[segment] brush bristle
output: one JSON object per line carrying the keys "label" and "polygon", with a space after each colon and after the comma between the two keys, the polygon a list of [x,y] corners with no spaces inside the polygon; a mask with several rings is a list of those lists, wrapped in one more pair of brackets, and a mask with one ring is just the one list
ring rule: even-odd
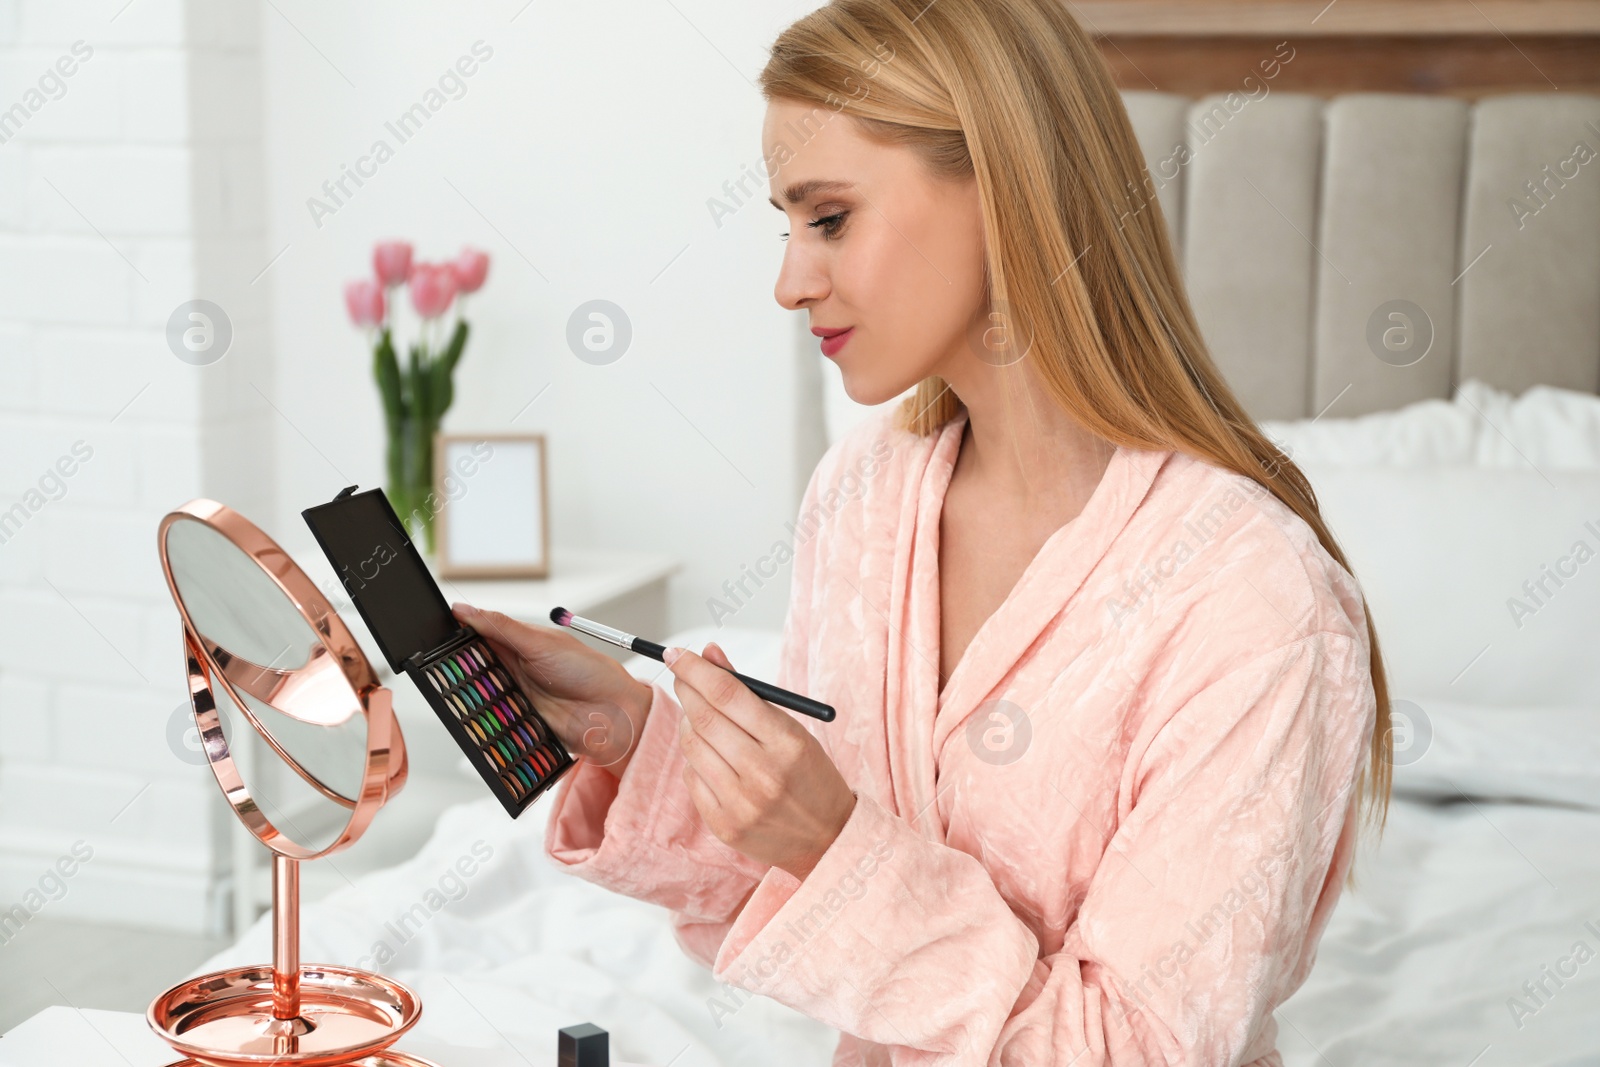
{"label": "brush bristle", "polygon": [[556,607],[551,610],[550,615],[551,620],[557,625],[562,626],[568,626],[572,617],[572,613],[560,607]]}

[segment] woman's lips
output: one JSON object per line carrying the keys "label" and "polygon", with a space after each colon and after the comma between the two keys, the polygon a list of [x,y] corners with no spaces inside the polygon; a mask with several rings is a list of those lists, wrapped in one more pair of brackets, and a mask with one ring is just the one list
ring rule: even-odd
{"label": "woman's lips", "polygon": [[840,333],[821,340],[821,350],[825,356],[834,357],[853,334],[854,327],[852,327]]}

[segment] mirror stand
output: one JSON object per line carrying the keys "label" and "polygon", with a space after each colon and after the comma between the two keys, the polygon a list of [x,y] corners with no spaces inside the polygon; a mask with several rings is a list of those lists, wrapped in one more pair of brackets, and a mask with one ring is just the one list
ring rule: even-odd
{"label": "mirror stand", "polygon": [[[321,1067],[357,1063],[362,1067],[438,1067],[428,1061],[388,1047],[420,1018],[421,1000],[406,986],[383,976],[354,968],[302,963],[300,956],[300,860],[272,848],[272,963],[220,970],[181,982],[153,999],[147,1011],[147,1021],[157,1035],[188,1058],[168,1067],[255,1067],[276,1063],[287,1067]],[[199,644],[191,634],[187,643],[191,698],[203,743],[216,754],[228,752],[206,668],[200,657]]]}
{"label": "mirror stand", "polygon": [[[152,999],[145,1016],[155,1034],[186,1058],[168,1067],[438,1067],[429,1061],[390,1047],[420,1019],[422,1000],[406,985],[371,971],[301,960],[300,864],[344,849],[359,837],[379,808],[404,785],[408,764],[389,689],[380,685],[365,656],[328,601],[280,547],[246,519],[215,501],[199,499],[164,517],[158,535],[163,568],[180,614],[190,705],[211,772],[232,812],[272,855],[272,955],[270,964],[236,966],[184,980]],[[335,827],[320,837],[307,834],[317,820],[296,821],[301,793],[333,815]],[[282,774],[266,775],[250,756],[256,744]],[[284,781],[301,792],[283,793]]]}
{"label": "mirror stand", "polygon": [[274,854],[272,871],[273,941],[273,1022],[267,1029],[272,1036],[301,1037],[316,1026],[300,1015],[299,905],[299,861],[279,854]]}
{"label": "mirror stand", "polygon": [[373,973],[350,968],[301,963],[299,949],[299,861],[275,853],[273,863],[273,963],[269,966],[254,965],[217,971],[181,982],[152,1000],[146,1019],[159,1037],[188,1057],[168,1067],[245,1067],[275,1064],[311,1067],[358,1064],[362,1067],[438,1067],[431,1062],[389,1047],[420,1017],[420,1001],[408,987]]}

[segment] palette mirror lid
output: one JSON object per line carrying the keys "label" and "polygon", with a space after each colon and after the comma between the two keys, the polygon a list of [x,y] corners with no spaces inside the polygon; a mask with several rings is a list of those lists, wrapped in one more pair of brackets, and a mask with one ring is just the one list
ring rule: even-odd
{"label": "palette mirror lid", "polygon": [[438,648],[458,634],[462,628],[384,492],[377,488],[357,493],[350,485],[329,502],[306,509],[301,513],[393,671],[401,673],[408,658]]}

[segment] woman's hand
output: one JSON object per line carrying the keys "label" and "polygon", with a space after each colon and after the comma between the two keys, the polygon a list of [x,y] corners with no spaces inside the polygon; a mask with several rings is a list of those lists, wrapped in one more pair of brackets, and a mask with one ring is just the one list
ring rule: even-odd
{"label": "woman's hand", "polygon": [[734,669],[721,649],[713,643],[706,645],[704,657],[682,649],[668,649],[676,693],[683,710],[679,742],[685,757],[684,778],[691,796],[708,828],[723,842],[758,861],[782,868],[803,880],[839,834],[853,810],[856,797],[816,738],[785,712],[764,701],[728,672]]}
{"label": "woman's hand", "polygon": [[471,627],[488,643],[568,751],[605,767],[620,779],[630,761],[636,739],[641,735],[653,695],[651,686],[632,677],[618,660],[590,647],[565,630],[548,626],[527,624],[496,611],[483,611],[458,602],[453,607],[454,618]]}

